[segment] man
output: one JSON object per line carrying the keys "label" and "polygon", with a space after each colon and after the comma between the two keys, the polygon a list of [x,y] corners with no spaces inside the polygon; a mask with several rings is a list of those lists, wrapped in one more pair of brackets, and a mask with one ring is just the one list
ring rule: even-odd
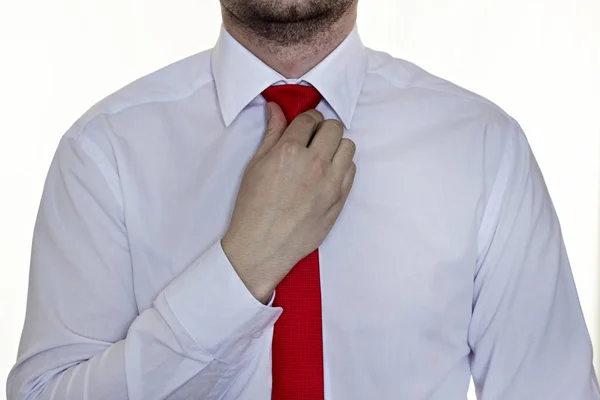
{"label": "man", "polygon": [[492,103],[431,75],[409,63],[363,47],[355,27],[358,0],[221,0],[224,26],[216,47],[167,67],[133,83],[93,107],[63,136],[49,172],[34,236],[28,309],[18,361],[8,380],[9,399],[183,399],[262,400],[464,399],[471,374],[481,400],[600,399],[592,364],[592,351],[554,209],[537,165],[519,125]]}

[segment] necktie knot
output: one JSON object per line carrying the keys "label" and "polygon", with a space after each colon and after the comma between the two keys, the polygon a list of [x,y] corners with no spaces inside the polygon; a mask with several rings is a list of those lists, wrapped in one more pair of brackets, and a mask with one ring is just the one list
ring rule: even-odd
{"label": "necktie knot", "polygon": [[315,109],[322,99],[321,95],[315,87],[293,84],[272,86],[264,90],[262,94],[267,102],[275,102],[281,107],[289,123],[300,114],[311,109]]}

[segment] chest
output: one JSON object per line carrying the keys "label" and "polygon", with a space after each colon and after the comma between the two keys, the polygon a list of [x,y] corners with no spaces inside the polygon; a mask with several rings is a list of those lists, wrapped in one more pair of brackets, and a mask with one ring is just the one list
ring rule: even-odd
{"label": "chest", "polygon": [[[442,319],[458,311],[462,321],[470,310],[480,199],[475,156],[470,144],[452,131],[439,133],[427,124],[406,126],[371,118],[368,124],[357,117],[355,126],[345,134],[357,143],[357,174],[352,192],[334,227],[320,248],[321,279],[324,315],[332,315],[325,323],[352,332],[398,327],[401,320],[418,330],[429,329],[434,333]],[[136,295],[140,309],[149,307],[156,296],[168,283],[223,235],[228,225],[244,170],[260,143],[265,128],[258,109],[250,108],[227,129],[210,131],[164,133],[164,138],[149,137],[139,153],[127,155],[128,163],[122,171],[126,214],[136,286]],[[326,118],[334,118],[332,111],[326,107],[322,110]],[[391,311],[385,316],[372,310],[383,308]]]}

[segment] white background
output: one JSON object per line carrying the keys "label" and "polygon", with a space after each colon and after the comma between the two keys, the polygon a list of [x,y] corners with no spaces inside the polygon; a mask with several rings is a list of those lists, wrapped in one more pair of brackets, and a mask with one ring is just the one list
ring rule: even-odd
{"label": "white background", "polygon": [[[600,0],[360,0],[359,28],[365,44],[415,62],[430,71],[491,99],[519,121],[527,134],[544,174],[562,223],[565,239],[588,325],[596,347],[600,349],[598,246],[599,242],[600,148]],[[220,25],[219,0],[28,0],[0,0],[0,387],[14,361],[24,316],[31,235],[46,172],[59,138],[80,115],[97,101],[133,80],[174,61],[213,46]]]}

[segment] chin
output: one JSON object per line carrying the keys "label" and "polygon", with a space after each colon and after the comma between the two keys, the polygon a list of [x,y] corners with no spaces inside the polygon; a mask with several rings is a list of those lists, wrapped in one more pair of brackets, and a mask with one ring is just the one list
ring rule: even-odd
{"label": "chin", "polygon": [[221,0],[224,11],[232,16],[236,23],[244,26],[258,35],[271,41],[287,45],[310,41],[320,32],[328,29],[339,20],[355,5],[357,0]]}

